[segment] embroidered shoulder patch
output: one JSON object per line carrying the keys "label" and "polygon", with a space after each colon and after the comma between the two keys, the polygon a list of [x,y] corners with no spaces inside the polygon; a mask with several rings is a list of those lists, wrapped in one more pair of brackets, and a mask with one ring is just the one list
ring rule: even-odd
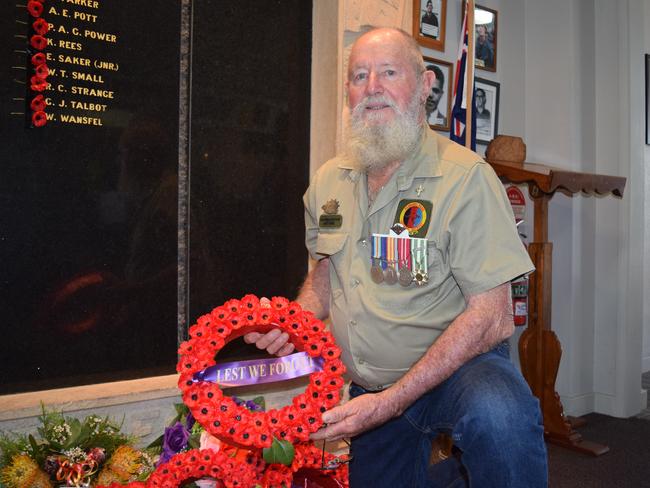
{"label": "embroidered shoulder patch", "polygon": [[432,201],[408,199],[404,199],[399,202],[397,211],[395,216],[394,223],[398,223],[407,228],[410,236],[416,236],[420,237],[426,235],[429,225],[433,206]]}

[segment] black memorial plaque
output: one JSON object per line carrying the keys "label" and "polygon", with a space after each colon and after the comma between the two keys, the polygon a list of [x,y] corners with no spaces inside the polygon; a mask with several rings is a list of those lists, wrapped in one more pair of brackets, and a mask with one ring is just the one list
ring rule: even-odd
{"label": "black memorial plaque", "polygon": [[3,367],[0,373],[0,393],[13,392],[143,375],[143,371],[173,372],[176,360],[177,328],[178,138],[180,1],[151,3],[105,0],[4,1],[0,8],[3,39],[0,56],[3,73],[0,96],[2,159],[0,167],[0,313],[4,334],[0,347]]}
{"label": "black memorial plaque", "polygon": [[[192,324],[197,317],[229,299],[252,293],[262,296],[278,295],[293,298],[306,273],[307,255],[304,244],[304,220],[302,196],[308,184],[311,45],[311,2],[300,0],[280,0],[265,3],[249,0],[234,2],[204,0],[193,4],[191,165],[190,170],[190,225],[189,320]],[[241,352],[234,343],[230,351],[223,351],[220,356],[249,354],[253,349]]]}

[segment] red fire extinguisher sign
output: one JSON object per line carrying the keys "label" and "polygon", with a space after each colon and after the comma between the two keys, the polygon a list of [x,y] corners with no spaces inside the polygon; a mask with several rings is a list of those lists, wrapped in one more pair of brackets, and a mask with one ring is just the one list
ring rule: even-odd
{"label": "red fire extinguisher sign", "polygon": [[513,314],[514,322],[515,326],[521,326],[526,325],[528,312],[527,302],[528,290],[528,278],[524,278],[511,283],[512,290]]}
{"label": "red fire extinguisher sign", "polygon": [[[523,278],[511,283],[512,292],[513,312],[514,324],[517,326],[523,326],[527,324],[528,306],[528,278]],[[525,216],[526,202],[523,192],[517,186],[511,185],[506,188],[506,193],[511,204],[517,225],[523,222]]]}

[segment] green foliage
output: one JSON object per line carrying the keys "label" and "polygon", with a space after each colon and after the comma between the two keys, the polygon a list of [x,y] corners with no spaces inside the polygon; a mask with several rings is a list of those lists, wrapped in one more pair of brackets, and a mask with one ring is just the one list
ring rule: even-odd
{"label": "green foliage", "polygon": [[262,411],[265,411],[266,409],[264,396],[260,396],[253,398],[251,401],[260,407]]}
{"label": "green foliage", "polygon": [[185,420],[190,412],[189,413],[189,408],[183,403],[176,403],[174,405],[177,415],[173,420],[171,423],[171,425],[178,421],[185,421]]}
{"label": "green foliage", "polygon": [[41,466],[47,456],[55,454],[62,454],[66,451],[75,448],[86,450],[97,447],[104,448],[108,459],[120,445],[133,443],[134,438],[121,433],[121,425],[116,424],[107,417],[103,418],[93,415],[88,416],[82,421],[76,418],[64,416],[60,411],[48,410],[42,404],[42,411],[39,419],[38,436],[31,435],[20,435],[9,433],[0,433],[0,468],[7,466],[15,454],[26,453]]}
{"label": "green foliage", "polygon": [[295,455],[295,451],[292,443],[286,440],[279,440],[274,437],[271,447],[263,449],[263,458],[268,464],[278,463],[290,466],[293,461]]}
{"label": "green foliage", "polygon": [[[175,403],[174,407],[176,414],[175,416],[168,425],[172,426],[179,422],[186,424],[188,415],[190,415],[189,408],[183,403]],[[191,436],[188,442],[188,446],[191,448],[198,448],[200,444],[200,436],[203,429],[197,421],[191,429]],[[164,440],[164,432],[163,434],[150,443],[146,448],[149,451],[153,453],[160,454],[162,451]]]}
{"label": "green foliage", "polygon": [[9,435],[2,433],[0,436],[0,467],[4,467],[11,462],[12,457],[21,453],[30,451],[30,443],[26,435]]}

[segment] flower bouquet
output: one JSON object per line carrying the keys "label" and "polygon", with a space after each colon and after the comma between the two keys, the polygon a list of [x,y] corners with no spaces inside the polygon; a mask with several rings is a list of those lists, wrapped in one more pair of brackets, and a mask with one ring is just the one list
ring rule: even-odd
{"label": "flower bouquet", "polygon": [[152,459],[147,453],[139,451],[130,446],[134,439],[121,432],[121,427],[109,419],[91,415],[82,420],[65,416],[60,412],[46,410],[44,406],[39,419],[38,436],[0,433],[0,482],[4,488],[88,487],[98,482],[103,484],[115,481],[126,482],[146,478],[153,469]]}

